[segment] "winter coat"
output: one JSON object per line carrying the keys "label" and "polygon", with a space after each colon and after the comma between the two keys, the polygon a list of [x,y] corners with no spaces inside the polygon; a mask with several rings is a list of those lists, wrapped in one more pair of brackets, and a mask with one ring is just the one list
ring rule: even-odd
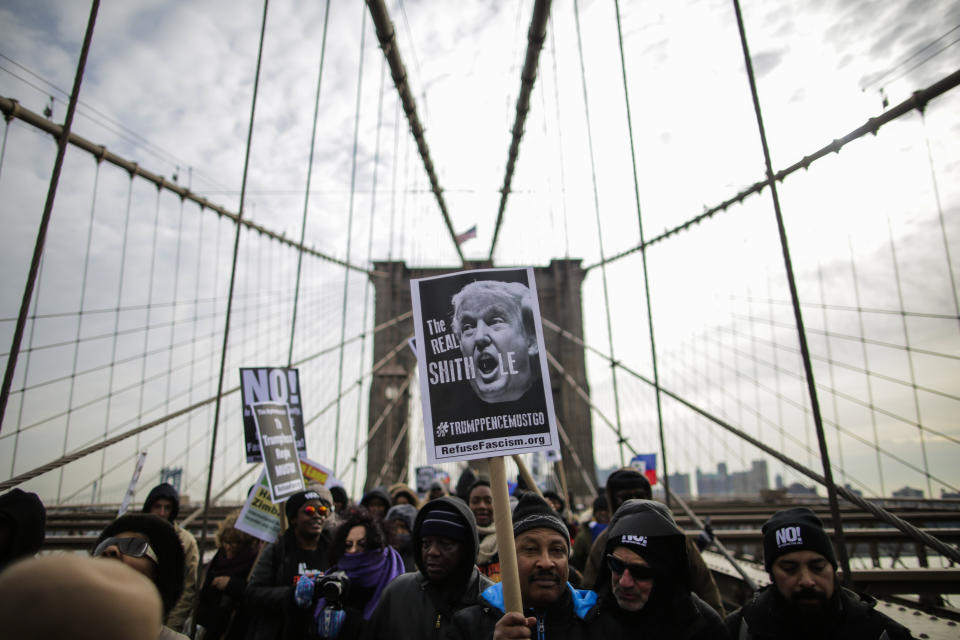
{"label": "winter coat", "polygon": [[330,566],[327,554],[329,542],[321,536],[317,550],[311,552],[299,549],[294,532],[291,527],[276,542],[265,547],[253,570],[244,593],[244,604],[252,617],[246,640],[284,640],[303,637],[310,620],[312,609],[300,609],[295,606],[294,598],[295,578],[300,572],[298,556],[307,557],[306,568],[312,570],[326,571]]}
{"label": "winter coat", "polygon": [[723,621],[717,612],[691,591],[686,569],[688,549],[686,536],[677,526],[665,504],[646,500],[629,500],[618,509],[605,533],[609,531],[603,554],[611,554],[625,537],[628,547],[643,557],[656,573],[648,601],[640,611],[630,612],[621,609],[612,593],[611,572],[604,561],[597,577],[596,586],[601,603],[599,617],[604,639],[633,638],[656,640],[701,640],[722,639],[728,637]]}
{"label": "winter coat", "polygon": [[[524,614],[538,619],[533,631],[532,640],[573,640],[601,638],[596,611],[597,596],[594,592],[574,589],[569,583],[561,598],[543,610],[530,609]],[[481,595],[479,603],[461,610],[454,615],[450,638],[460,640],[488,640],[493,637],[495,625],[505,612],[502,583],[497,583],[485,590]]]}
{"label": "winter coat", "polygon": [[[730,633],[731,640],[783,640],[809,638],[809,628],[804,628],[789,609],[787,603],[772,584],[757,592],[751,600],[740,609],[727,616],[725,623]],[[913,637],[908,629],[875,609],[876,600],[869,596],[839,587],[830,603],[830,616],[832,623],[824,638],[834,640],[905,640]]]}
{"label": "winter coat", "polygon": [[[207,568],[199,596],[196,613],[196,623],[206,629],[205,639],[216,640],[222,638],[229,625],[231,631],[227,638],[242,638],[249,620],[243,610],[238,611],[242,602],[249,574],[257,555],[256,549],[248,547],[239,552],[234,558],[228,559],[222,549],[217,551]],[[222,590],[213,586],[213,578],[224,577],[228,578],[227,587]],[[236,612],[237,618],[231,625],[231,618]]]}
{"label": "winter coat", "polygon": [[[492,583],[480,574],[474,563],[479,541],[474,516],[461,500],[449,497],[443,497],[427,502],[418,514],[413,529],[413,544],[418,571],[400,576],[387,586],[373,615],[366,625],[364,637],[369,640],[425,640],[445,637],[448,633],[453,615],[461,609],[476,603],[481,592]],[[465,517],[473,535],[462,548],[461,563],[451,584],[441,587],[429,581],[426,576],[421,553],[422,543],[421,528],[426,515],[439,507],[452,508]]]}
{"label": "winter coat", "polygon": [[[719,590],[694,541],[686,538],[687,578],[690,590],[713,608],[721,617],[725,614]],[[583,585],[587,587],[598,586],[597,577],[604,565],[605,549],[609,534],[609,527],[602,531],[593,544],[583,572]]]}
{"label": "winter coat", "polygon": [[181,596],[167,617],[165,624],[176,631],[182,630],[193,608],[197,594],[197,581],[199,561],[199,553],[197,541],[191,533],[178,525],[173,524],[183,547],[185,558],[184,587]]}

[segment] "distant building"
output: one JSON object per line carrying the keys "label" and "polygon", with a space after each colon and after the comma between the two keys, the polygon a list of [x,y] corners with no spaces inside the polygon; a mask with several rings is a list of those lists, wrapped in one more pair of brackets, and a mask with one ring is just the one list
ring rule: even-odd
{"label": "distant building", "polygon": [[851,493],[859,497],[863,497],[863,492],[860,490],[853,487],[848,483],[844,485],[844,488]]}
{"label": "distant building", "polygon": [[787,486],[786,491],[787,495],[794,496],[818,496],[817,491],[815,486],[807,486],[803,485],[798,482],[794,482]]}
{"label": "distant building", "polygon": [[716,473],[706,473],[696,470],[697,490],[700,496],[752,496],[759,495],[761,491],[769,488],[769,481],[767,464],[765,460],[756,460],[751,463],[751,469],[729,473],[725,462],[718,463]]}
{"label": "distant building", "polygon": [[690,474],[686,473],[674,473],[669,475],[669,483],[671,491],[676,494],[683,497],[688,497],[691,495],[690,488]]}
{"label": "distant building", "polygon": [[912,488],[908,486],[904,486],[904,487],[892,493],[892,497],[897,498],[923,499],[924,495],[922,490]]}
{"label": "distant building", "polygon": [[949,492],[942,488],[941,489],[941,499],[960,499],[960,492]]}

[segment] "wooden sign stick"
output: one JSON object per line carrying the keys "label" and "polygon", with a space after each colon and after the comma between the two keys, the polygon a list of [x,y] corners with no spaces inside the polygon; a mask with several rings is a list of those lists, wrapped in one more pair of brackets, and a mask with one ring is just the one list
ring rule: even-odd
{"label": "wooden sign stick", "polygon": [[528,485],[528,490],[533,491],[542,498],[543,495],[540,489],[537,485],[528,469],[519,454],[513,454],[512,457],[518,468],[520,474],[524,481]]}
{"label": "wooden sign stick", "polygon": [[490,457],[488,462],[493,501],[494,516],[504,598],[505,611],[522,613],[523,609],[520,589],[518,567],[512,520],[504,459],[503,457]]}

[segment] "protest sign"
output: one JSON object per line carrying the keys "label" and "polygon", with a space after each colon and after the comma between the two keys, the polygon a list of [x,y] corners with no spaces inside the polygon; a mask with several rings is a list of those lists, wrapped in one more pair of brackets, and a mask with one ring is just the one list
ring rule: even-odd
{"label": "protest sign", "polygon": [[273,402],[251,403],[261,451],[273,502],[280,502],[291,495],[303,490],[304,485],[287,405]]}
{"label": "protest sign", "polygon": [[[281,530],[280,514],[283,503],[272,503],[269,484],[265,471],[262,471],[256,484],[247,499],[237,519],[236,528],[265,542],[275,542]],[[320,484],[328,487],[340,484],[330,469],[311,460],[300,458],[300,465],[303,476],[307,484]]]}
{"label": "protest sign", "polygon": [[246,458],[247,462],[258,462],[262,461],[251,404],[259,402],[276,402],[289,404],[289,411],[296,440],[296,448],[301,457],[306,456],[306,450],[298,373],[297,369],[260,367],[262,368],[240,368]]}
{"label": "protest sign", "polygon": [[421,495],[426,493],[429,489],[432,482],[436,475],[436,468],[429,466],[416,467],[416,491]]}
{"label": "protest sign", "polygon": [[555,449],[559,446],[545,349],[535,282],[532,268],[478,270],[410,280],[428,462],[432,464]]}

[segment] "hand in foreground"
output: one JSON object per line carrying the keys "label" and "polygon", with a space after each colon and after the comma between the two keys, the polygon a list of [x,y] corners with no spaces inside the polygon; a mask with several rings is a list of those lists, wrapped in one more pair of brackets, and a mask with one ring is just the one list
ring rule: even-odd
{"label": "hand in foreground", "polygon": [[536,623],[536,618],[532,617],[524,617],[521,613],[513,612],[508,612],[496,623],[494,634],[494,640],[508,640],[528,638],[532,637],[532,628]]}

